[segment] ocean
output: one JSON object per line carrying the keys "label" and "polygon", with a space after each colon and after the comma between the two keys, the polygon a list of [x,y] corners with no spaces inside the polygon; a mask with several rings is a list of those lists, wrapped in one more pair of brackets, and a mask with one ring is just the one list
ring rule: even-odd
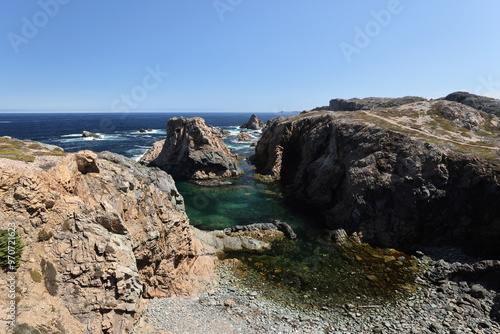
{"label": "ocean", "polygon": [[[173,112],[165,113],[137,112],[135,113],[46,113],[0,113],[0,136],[8,136],[20,139],[28,139],[58,146],[69,152],[73,152],[86,149],[98,152],[103,151],[111,151],[138,160],[154,142],[166,138],[166,126],[168,119],[179,116],[192,117],[198,116],[204,118],[207,124],[222,129],[228,130],[235,134],[239,133],[239,126],[250,119],[251,113],[193,113]],[[234,137],[225,142],[229,147],[238,150],[244,150],[251,144],[237,142]],[[101,134],[103,138],[96,140],[81,137],[83,130]],[[259,113],[258,117],[265,121],[277,117],[279,113]],[[140,129],[153,130],[141,134]],[[256,141],[257,135],[250,133]]]}

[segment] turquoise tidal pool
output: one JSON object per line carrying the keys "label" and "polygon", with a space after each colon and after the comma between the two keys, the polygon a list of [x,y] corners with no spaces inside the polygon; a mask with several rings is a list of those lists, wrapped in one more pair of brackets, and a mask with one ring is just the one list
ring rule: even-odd
{"label": "turquoise tidal pool", "polygon": [[[352,247],[346,250],[334,244],[326,231],[315,220],[300,212],[295,211],[281,196],[281,190],[278,183],[270,184],[264,183],[255,178],[253,166],[245,159],[240,162],[245,175],[239,178],[230,180],[230,185],[208,187],[189,182],[178,182],[177,186],[185,201],[186,210],[192,225],[203,230],[217,230],[237,225],[267,222],[276,219],[287,223],[294,229],[298,236],[296,240],[283,239],[273,242],[272,249],[259,253],[235,252],[226,254],[226,258],[235,258],[240,260],[242,264],[238,271],[241,282],[250,289],[254,289],[270,299],[294,306],[315,309],[323,307],[333,307],[347,303],[373,304],[391,301],[412,291],[416,268],[412,259],[406,255],[392,250],[375,249],[368,246]],[[248,145],[233,151],[243,157],[248,157],[254,152]]]}

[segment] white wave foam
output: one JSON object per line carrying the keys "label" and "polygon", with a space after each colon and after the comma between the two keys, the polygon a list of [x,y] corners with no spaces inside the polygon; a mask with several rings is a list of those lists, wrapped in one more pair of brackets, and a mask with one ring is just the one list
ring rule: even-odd
{"label": "white wave foam", "polygon": [[151,129],[151,131],[150,132],[149,129],[145,132],[136,131],[132,131],[130,134],[137,135],[141,135],[158,134],[166,134],[166,130],[162,129]]}
{"label": "white wave foam", "polygon": [[12,121],[0,121],[1,124],[5,124],[12,123]]}

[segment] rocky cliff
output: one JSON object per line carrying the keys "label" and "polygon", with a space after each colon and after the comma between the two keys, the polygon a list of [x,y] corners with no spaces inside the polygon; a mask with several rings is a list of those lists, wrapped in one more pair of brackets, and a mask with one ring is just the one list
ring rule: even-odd
{"label": "rocky cliff", "polygon": [[[67,154],[59,150],[46,149],[37,143],[0,138],[0,154],[0,166],[0,227],[7,230],[7,224],[13,224],[25,245],[16,281],[17,324],[25,329],[35,328],[42,332],[67,333],[128,333],[142,311],[143,298],[194,295],[214,285],[214,259],[210,251],[193,238],[185,212],[182,196],[178,193],[172,178],[164,172],[148,169],[122,156],[108,152],[97,154],[89,151]],[[0,311],[6,312],[8,303],[6,290],[1,292]],[[0,322],[1,332],[6,332],[6,322]],[[7,273],[1,272],[0,279],[5,282]]]}
{"label": "rocky cliff", "polygon": [[254,130],[259,130],[264,127],[265,123],[254,114],[252,114],[249,120],[241,125],[240,128],[242,128]]}
{"label": "rocky cliff", "polygon": [[160,167],[177,179],[192,179],[196,180],[205,179],[224,178],[240,176],[243,172],[239,167],[236,157],[232,155],[222,139],[224,133],[214,128],[206,125],[203,119],[199,117],[190,118],[180,117],[169,119],[167,126],[167,137],[163,147],[158,156],[149,162],[150,166]]}
{"label": "rocky cliff", "polygon": [[345,228],[350,233],[357,232],[374,245],[410,250],[414,245],[444,243],[455,244],[483,254],[500,257],[500,248],[497,241],[500,236],[500,199],[499,121],[496,117],[455,102],[443,101],[422,101],[393,108],[345,112],[310,112],[292,117],[280,117],[269,122],[256,148],[256,152],[252,159],[259,173],[281,181],[285,197],[319,218],[330,228]]}

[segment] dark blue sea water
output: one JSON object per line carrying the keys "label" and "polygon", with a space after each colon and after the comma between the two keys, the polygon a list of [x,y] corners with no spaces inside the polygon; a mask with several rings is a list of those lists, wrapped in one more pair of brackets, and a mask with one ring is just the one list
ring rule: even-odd
{"label": "dark blue sea water", "polygon": [[[89,149],[97,152],[106,150],[121,154],[131,158],[138,159],[154,142],[166,138],[166,125],[169,118],[181,116],[190,117],[198,116],[204,118],[207,124],[238,133],[237,127],[247,121],[252,113],[187,113],[183,112],[161,113],[136,113],[124,114],[116,113],[111,114],[97,113],[69,113],[65,114],[51,113],[9,114],[0,113],[0,136],[9,136],[20,139],[29,139],[55,145],[62,147],[65,151],[72,152],[85,149]],[[84,130],[104,135],[102,140],[83,139],[81,135]],[[278,116],[278,113],[260,113],[258,117],[265,121]],[[228,142],[229,146],[236,149],[241,149],[246,146],[233,140]],[[140,133],[140,128],[153,130],[152,132]]]}

